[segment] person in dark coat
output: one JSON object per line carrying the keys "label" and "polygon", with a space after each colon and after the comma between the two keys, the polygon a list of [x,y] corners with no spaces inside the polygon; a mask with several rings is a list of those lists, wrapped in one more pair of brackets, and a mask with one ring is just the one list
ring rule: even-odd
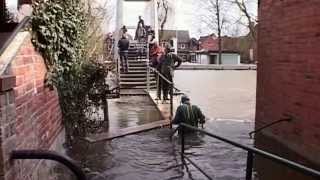
{"label": "person in dark coat", "polygon": [[[162,75],[166,77],[166,79],[170,81],[171,82],[173,82],[174,70],[176,68],[180,66],[183,60],[182,58],[172,52],[171,46],[167,44],[165,50],[165,54],[162,61],[161,62],[161,66],[160,71]],[[162,80],[162,82],[163,100],[165,101],[169,99],[168,96],[170,85],[166,80]]]}
{"label": "person in dark coat", "polygon": [[139,20],[137,26],[136,32],[135,35],[135,40],[138,40],[138,42],[142,42],[141,41],[144,37],[145,39],[146,33],[144,21],[141,16],[139,16]]}
{"label": "person in dark coat", "polygon": [[200,123],[201,124],[203,125],[205,122],[205,117],[199,107],[190,103],[189,97],[185,96],[185,95],[181,97],[181,105],[177,108],[175,116],[172,123],[174,124],[185,123],[191,126],[198,127]]}
{"label": "person in dark coat", "polygon": [[121,36],[126,35],[127,31],[128,31],[125,25],[123,25],[122,29],[121,27],[120,36],[123,37]]}
{"label": "person in dark coat", "polygon": [[123,34],[121,39],[118,41],[118,45],[120,58],[121,61],[122,71],[127,72],[128,72],[128,54],[129,44],[130,44],[128,39],[127,39],[125,34]]}

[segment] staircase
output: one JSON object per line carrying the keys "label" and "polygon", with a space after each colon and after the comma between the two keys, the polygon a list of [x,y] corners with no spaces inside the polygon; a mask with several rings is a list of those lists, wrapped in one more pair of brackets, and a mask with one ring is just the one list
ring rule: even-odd
{"label": "staircase", "polygon": [[[122,68],[121,66],[120,77],[120,88],[123,89],[147,89],[147,69],[149,61],[147,55],[147,44],[145,43],[130,42],[130,45],[128,55],[128,72],[122,72]],[[156,80],[155,75],[154,73],[150,73],[149,84],[150,89],[156,88]]]}

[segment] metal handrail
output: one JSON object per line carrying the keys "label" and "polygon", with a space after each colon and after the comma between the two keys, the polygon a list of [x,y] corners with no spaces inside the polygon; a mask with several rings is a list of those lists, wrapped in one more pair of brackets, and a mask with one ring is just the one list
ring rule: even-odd
{"label": "metal handrail", "polygon": [[156,69],[150,66],[149,67],[149,68],[162,78],[164,80],[171,85],[173,85],[173,88],[177,91],[181,92],[183,90],[181,90],[175,86],[174,87],[174,83],[166,78],[163,74]]}
{"label": "metal handrail", "polygon": [[169,80],[161,73],[156,69],[152,67],[149,67],[150,69],[156,73],[164,80],[168,83],[168,84],[173,85],[173,84],[174,83]]}
{"label": "metal handrail", "polygon": [[269,127],[273,126],[282,122],[291,122],[293,119],[290,117],[286,117],[288,118],[281,119],[274,122],[268,124],[257,129],[253,131],[249,132],[249,137],[252,138],[252,134],[256,134],[261,131]]}
{"label": "metal handrail", "polygon": [[254,155],[256,154],[270,160],[281,164],[291,168],[309,176],[319,179],[320,177],[320,171],[310,168],[300,164],[281,157],[270,153],[259,149],[257,148],[251,147],[238,143],[227,138],[216,135],[208,132],[202,129],[197,128],[184,123],[180,123],[178,127],[181,132],[181,157],[183,160],[184,156],[184,128],[185,128],[208,135],[210,137],[214,138],[242,149],[247,151],[248,152],[247,161],[246,176],[246,180],[251,180],[252,178],[252,172]]}
{"label": "metal handrail", "polygon": [[5,42],[3,46],[1,47],[0,51],[0,55],[2,55],[2,54],[10,44],[15,37],[18,33],[19,32],[25,27],[28,22],[29,24],[29,22],[31,18],[28,16],[26,16],[17,26],[14,30],[10,35],[9,37]]}
{"label": "metal handrail", "polygon": [[64,165],[72,171],[76,176],[78,180],[86,180],[86,176],[84,172],[82,171],[80,167],[77,166],[75,162],[74,162],[70,159],[59,154],[55,152],[46,150],[15,150],[11,152],[10,157],[11,160],[32,159],[39,159],[52,160],[60,163]]}

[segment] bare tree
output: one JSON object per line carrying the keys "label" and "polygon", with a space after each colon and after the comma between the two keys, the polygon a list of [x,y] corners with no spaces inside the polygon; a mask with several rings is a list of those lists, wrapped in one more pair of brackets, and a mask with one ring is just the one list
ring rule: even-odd
{"label": "bare tree", "polygon": [[158,20],[160,27],[159,39],[162,39],[163,35],[164,28],[166,23],[167,23],[169,12],[171,10],[170,5],[168,0],[157,0],[158,19]]}
{"label": "bare tree", "polygon": [[108,28],[105,26],[109,26],[109,23],[112,17],[112,8],[110,2],[107,0],[102,1],[92,0],[86,0],[87,13],[88,23],[88,28],[87,32],[88,36],[87,41],[88,53],[89,57],[96,58],[104,54],[103,44],[105,39],[105,35],[104,28]]}
{"label": "bare tree", "polygon": [[202,22],[204,22],[207,26],[209,28],[214,31],[216,31],[218,38],[218,53],[219,51],[218,58],[218,64],[221,64],[222,62],[222,31],[227,21],[226,14],[225,15],[222,11],[224,10],[223,7],[224,0],[202,0],[202,7],[205,7],[205,13],[200,17]]}
{"label": "bare tree", "polygon": [[[257,23],[257,16],[250,13],[248,8],[248,4],[251,2],[253,3],[257,3],[258,0],[230,0],[230,2],[236,5],[239,9],[243,16],[244,17],[246,18],[247,24],[244,25],[249,29],[251,37],[252,37],[255,42],[256,38],[255,26]],[[237,21],[240,23],[241,23],[241,20]]]}

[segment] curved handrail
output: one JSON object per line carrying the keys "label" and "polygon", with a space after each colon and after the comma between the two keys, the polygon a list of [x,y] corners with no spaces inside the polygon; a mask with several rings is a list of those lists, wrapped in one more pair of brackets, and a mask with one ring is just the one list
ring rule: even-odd
{"label": "curved handrail", "polygon": [[78,180],[86,180],[86,176],[79,166],[77,166],[72,160],[57,153],[52,151],[44,150],[15,150],[11,152],[10,157],[11,160],[24,159],[43,159],[56,161],[62,164],[63,164],[71,170],[76,176]]}
{"label": "curved handrail", "polygon": [[[179,126],[182,132],[181,135],[184,140],[183,129],[185,128],[205,134],[209,136],[210,137],[214,138],[242,149],[247,151],[248,153],[248,157],[250,156],[252,157],[247,159],[251,160],[247,162],[247,167],[249,163],[250,164],[252,165],[253,158],[253,154],[256,154],[261,156],[265,158],[291,168],[307,175],[314,177],[318,179],[320,178],[320,172],[314,169],[305,166],[300,164],[281,157],[270,153],[259,149],[257,148],[251,147],[238,143],[227,138],[216,135],[206,131],[202,129],[197,128],[181,122]],[[184,150],[182,148],[182,157],[183,155]],[[184,144],[182,144],[182,147],[184,147]],[[250,171],[252,172],[252,169],[249,170]],[[248,170],[248,169],[247,168],[247,172],[248,174]]]}
{"label": "curved handrail", "polygon": [[288,118],[281,119],[268,124],[257,129],[253,131],[249,132],[249,136],[251,139],[253,134],[258,134],[256,133],[260,132],[265,129],[280,123],[283,122],[291,122],[292,120],[292,118],[290,117],[286,117]]}

